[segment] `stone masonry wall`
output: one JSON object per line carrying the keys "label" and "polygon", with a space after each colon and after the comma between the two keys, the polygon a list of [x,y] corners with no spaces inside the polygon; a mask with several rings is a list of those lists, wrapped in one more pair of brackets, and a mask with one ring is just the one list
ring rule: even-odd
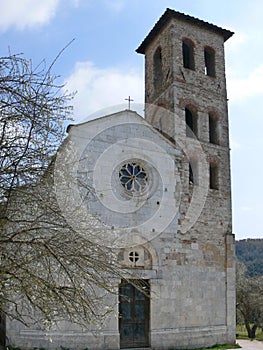
{"label": "stone masonry wall", "polygon": [[[234,341],[235,337],[235,259],[234,238],[232,234],[230,165],[228,120],[224,54],[224,39],[218,34],[180,20],[171,20],[148,46],[145,53],[146,100],[147,105],[146,118],[152,125],[174,139],[175,144],[180,146],[185,156],[182,160],[181,175],[181,199],[179,223],[181,228],[174,239],[167,242],[162,249],[164,276],[164,285],[160,288],[165,288],[169,274],[173,276],[166,291],[167,300],[163,302],[163,316],[168,312],[167,327],[178,329],[177,339],[182,346],[191,346],[191,342],[197,344],[198,330],[191,340],[192,334],[184,338],[183,329],[200,329],[204,327],[218,328],[215,338],[219,337],[221,342]],[[154,75],[153,56],[157,48],[161,49],[163,56],[163,76],[165,77],[160,94],[156,95],[154,87]],[[195,70],[183,68],[182,39],[190,39],[194,44]],[[189,105],[197,114],[197,140],[186,137],[185,110]],[[205,76],[204,47],[212,47],[215,51],[216,77]],[[213,113],[218,121],[219,144],[209,143],[209,113]],[[209,163],[218,164],[218,189],[209,189]],[[198,181],[194,184],[189,184],[189,161],[197,163],[195,176]],[[195,209],[191,213],[199,213],[192,225],[188,225],[188,230],[183,230],[191,220],[189,206]],[[153,105],[159,106],[159,113],[152,114]],[[194,196],[197,186],[202,193],[199,198]],[[204,336],[202,345],[209,345],[203,334],[200,339]],[[168,344],[169,335],[162,340]],[[210,328],[210,334],[214,333]]]}

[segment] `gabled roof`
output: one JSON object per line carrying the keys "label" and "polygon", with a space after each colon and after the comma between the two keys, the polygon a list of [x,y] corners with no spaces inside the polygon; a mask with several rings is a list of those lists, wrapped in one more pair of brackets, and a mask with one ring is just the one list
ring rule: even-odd
{"label": "gabled roof", "polygon": [[[77,133],[77,138],[82,137],[88,139],[89,137],[94,138],[94,129],[97,134],[113,126],[120,125],[128,125],[134,123],[144,125],[149,128],[152,132],[170,147],[170,148],[175,150],[175,142],[170,139],[167,135],[165,135],[155,128],[147,121],[140,115],[135,111],[127,109],[105,115],[95,119],[86,121],[78,124],[72,124],[68,125],[66,132],[70,135]],[[78,133],[82,130],[82,134]]]}
{"label": "gabled roof", "polygon": [[235,33],[212,24],[191,16],[185,14],[168,8],[157,22],[153,28],[146,37],[141,44],[135,52],[144,54],[146,49],[149,44],[162,29],[166,25],[170,19],[175,19],[182,20],[186,22],[189,22],[197,26],[204,28],[213,32],[217,33],[223,37],[225,41],[231,37]]}

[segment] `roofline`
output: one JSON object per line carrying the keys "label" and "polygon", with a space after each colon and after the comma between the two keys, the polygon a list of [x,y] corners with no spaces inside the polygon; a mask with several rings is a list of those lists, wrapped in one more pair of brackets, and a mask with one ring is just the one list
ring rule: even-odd
{"label": "roofline", "polygon": [[146,37],[141,44],[136,50],[137,54],[138,53],[144,54],[146,49],[146,48],[155,37],[170,19],[177,19],[192,23],[200,27],[202,27],[211,31],[217,33],[223,37],[226,42],[234,33],[234,32],[227,30],[210,23],[204,21],[177,11],[167,8],[166,10]]}
{"label": "roofline", "polygon": [[[62,146],[64,142],[66,142],[72,129],[76,127],[80,127],[86,124],[91,124],[96,123],[102,120],[105,120],[112,117],[116,120],[115,116],[118,115],[123,115],[124,113],[128,113],[132,114],[135,118],[145,125],[151,129],[153,133],[157,134],[160,138],[175,150],[177,150],[175,147],[176,142],[166,135],[162,133],[158,130],[155,127],[139,114],[136,111],[128,109],[124,109],[126,110],[121,110],[117,112],[114,112],[110,114],[106,115],[90,120],[81,123],[75,124],[69,124],[67,127],[66,131],[68,135],[63,141]],[[124,124],[129,124],[132,122],[128,122],[126,123],[121,123]]]}
{"label": "roofline", "polygon": [[70,133],[71,128],[81,126],[85,124],[92,123],[99,120],[108,118],[114,115],[126,113],[125,112],[131,113],[136,115],[142,119],[145,120],[137,111],[129,109],[123,109],[125,110],[121,110],[107,114],[96,117],[93,119],[87,120],[79,123],[73,124],[71,124],[67,125],[66,129],[66,133]]}

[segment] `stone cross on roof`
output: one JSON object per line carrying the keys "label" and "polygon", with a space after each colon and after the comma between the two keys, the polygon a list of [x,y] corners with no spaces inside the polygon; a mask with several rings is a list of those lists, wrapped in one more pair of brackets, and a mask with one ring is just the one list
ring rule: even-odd
{"label": "stone cross on roof", "polygon": [[128,102],[128,108],[130,111],[130,102],[134,101],[135,100],[131,99],[130,95],[129,97],[124,100],[127,100]]}

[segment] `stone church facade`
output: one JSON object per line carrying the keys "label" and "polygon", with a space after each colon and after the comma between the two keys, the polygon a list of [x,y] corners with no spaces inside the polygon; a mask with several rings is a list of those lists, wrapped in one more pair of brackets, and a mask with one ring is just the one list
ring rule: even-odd
{"label": "stone church facade", "polygon": [[77,349],[110,349],[149,348],[153,349],[194,348],[235,342],[235,248],[231,225],[231,193],[227,98],[225,76],[224,43],[233,33],[214,25],[175,11],[168,8],[136,51],[145,55],[145,120],[134,111],[126,110],[81,124],[70,126],[68,136],[77,150],[78,164],[75,175],[94,191],[92,201],[85,196],[85,192],[80,185],[77,190],[83,200],[84,209],[96,215],[108,228],[107,242],[118,251],[118,257],[126,272],[130,271],[134,279],[143,280],[150,298],[135,288],[133,284],[119,280],[113,281],[116,293],[108,296],[105,304],[114,305],[114,309],[101,328],[81,330],[75,325],[64,323],[47,334],[12,323],[7,324],[7,336],[12,344],[26,348],[45,348],[54,349],[62,347]]}

